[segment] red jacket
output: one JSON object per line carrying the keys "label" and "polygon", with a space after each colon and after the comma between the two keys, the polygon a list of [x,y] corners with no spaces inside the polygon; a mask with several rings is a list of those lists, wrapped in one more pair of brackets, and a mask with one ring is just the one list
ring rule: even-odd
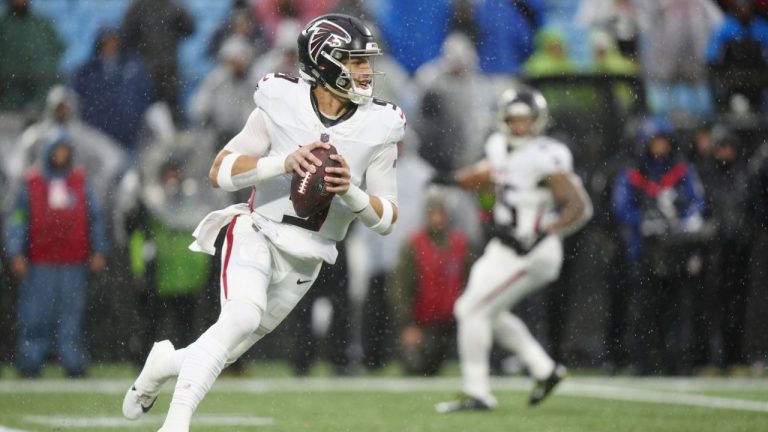
{"label": "red jacket", "polygon": [[418,279],[417,291],[414,304],[412,308],[413,321],[418,325],[431,325],[448,323],[453,320],[453,305],[460,295],[466,280],[466,275],[468,255],[468,243],[464,235],[458,232],[451,232],[448,248],[444,249],[432,242],[428,235],[424,232],[418,232],[411,239],[415,260],[415,268]]}
{"label": "red jacket", "polygon": [[85,172],[79,169],[73,169],[64,180],[65,181],[68,202],[63,207],[55,208],[50,207],[49,198],[51,180],[45,177],[38,171],[31,172],[26,180],[28,185],[30,216],[28,233],[29,237],[28,255],[31,262],[41,264],[73,264],[86,262],[90,255],[89,226]]}

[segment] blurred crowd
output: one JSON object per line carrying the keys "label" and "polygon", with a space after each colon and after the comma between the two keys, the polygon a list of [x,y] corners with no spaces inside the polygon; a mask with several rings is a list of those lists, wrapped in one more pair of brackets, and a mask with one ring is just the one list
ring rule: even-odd
{"label": "blurred crowd", "polygon": [[[640,375],[761,371],[768,358],[763,273],[768,261],[768,0],[378,0],[229,0],[225,18],[201,37],[201,10],[219,0],[109,0],[123,12],[118,23],[105,20],[93,37],[75,42],[92,46],[90,56],[79,65],[61,66],[68,46],[59,34],[68,14],[54,13],[38,0],[6,0],[0,14],[0,201],[3,229],[0,274],[0,324],[18,337],[0,340],[4,361],[13,362],[22,376],[37,377],[47,359],[58,359],[68,376],[85,376],[92,361],[142,360],[153,341],[167,338],[183,346],[216,318],[218,259],[187,251],[193,228],[207,212],[249,197],[211,189],[206,176],[213,157],[242,127],[254,107],[251,95],[265,73],[298,74],[296,36],[309,19],[334,10],[363,18],[374,30],[386,54],[375,60],[375,95],[403,107],[410,124],[398,157],[399,215],[396,232],[384,238],[358,228],[340,248],[342,265],[327,269],[284,326],[250,357],[269,356],[270,346],[281,345],[297,375],[307,374],[317,356],[325,355],[338,375],[378,369],[398,359],[408,374],[433,375],[455,354],[455,324],[450,310],[465,282],[468,267],[485,244],[492,198],[430,185],[430,179],[481,159],[485,140],[495,127],[495,102],[503,89],[525,82],[542,90],[554,119],[548,132],[571,146],[576,167],[595,203],[595,218],[583,232],[568,240],[562,280],[522,304],[520,312],[560,362]],[[192,76],[178,60],[194,38],[198,57],[212,66]],[[516,359],[500,350],[492,365],[498,373],[515,371]],[[88,7],[88,0],[67,0],[69,7]]]}

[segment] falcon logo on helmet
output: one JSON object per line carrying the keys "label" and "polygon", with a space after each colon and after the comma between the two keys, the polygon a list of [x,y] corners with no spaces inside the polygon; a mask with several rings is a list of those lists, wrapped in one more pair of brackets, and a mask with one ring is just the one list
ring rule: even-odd
{"label": "falcon logo on helmet", "polygon": [[306,30],[308,37],[309,44],[308,49],[311,58],[316,64],[318,61],[318,57],[325,46],[326,45],[336,48],[340,47],[351,42],[351,38],[348,32],[341,27],[328,20],[321,20],[316,22]]}

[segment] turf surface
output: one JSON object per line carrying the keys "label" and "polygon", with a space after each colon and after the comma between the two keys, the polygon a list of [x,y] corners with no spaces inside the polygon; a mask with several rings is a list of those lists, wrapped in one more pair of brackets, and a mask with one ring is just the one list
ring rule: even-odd
{"label": "turf surface", "polygon": [[[374,377],[339,379],[324,377],[301,379],[259,376],[244,378],[222,378],[203,402],[193,420],[192,431],[407,431],[442,432],[465,431],[681,431],[768,431],[768,378],[724,379],[648,379],[585,377],[571,377],[559,388],[554,396],[536,409],[525,406],[531,383],[525,378],[500,378],[493,381],[500,406],[494,412],[439,415],[433,411],[433,403],[453,397],[460,386],[459,378],[412,379],[393,377]],[[157,431],[168,405],[171,385],[166,385],[155,408],[140,422],[130,422],[119,417],[122,394],[130,383],[129,377],[68,380],[53,377],[29,381],[11,377],[0,381],[0,432],[85,431]]]}

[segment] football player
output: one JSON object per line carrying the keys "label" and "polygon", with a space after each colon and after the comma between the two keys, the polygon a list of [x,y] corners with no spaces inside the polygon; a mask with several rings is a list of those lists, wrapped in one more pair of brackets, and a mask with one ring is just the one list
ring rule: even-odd
{"label": "football player", "polygon": [[492,211],[493,235],[480,258],[472,267],[466,289],[453,308],[457,320],[459,356],[463,380],[463,393],[455,400],[440,403],[434,408],[441,413],[468,410],[489,410],[495,408],[497,402],[491,392],[489,376],[489,355],[493,339],[519,356],[536,382],[529,401],[532,406],[541,402],[565,376],[566,369],[549,357],[521,320],[510,312],[511,308],[527,295],[547,285],[558,277],[563,258],[562,238],[583,226],[593,213],[591,203],[572,167],[572,155],[564,144],[540,134],[547,124],[548,114],[546,102],[541,93],[531,88],[523,87],[505,91],[498,102],[498,131],[486,141],[486,158],[477,164],[463,169],[441,180],[468,189],[495,188],[495,203]]}
{"label": "football player", "polygon": [[[129,419],[138,419],[153,406],[162,384],[171,377],[178,376],[174,393],[162,432],[188,431],[192,414],[224,367],[234,361],[281,322],[308,290],[317,276],[323,261],[334,264],[337,254],[335,243],[343,239],[352,220],[358,218],[370,229],[384,236],[391,231],[397,218],[395,167],[397,142],[402,139],[406,121],[401,109],[390,103],[373,98],[373,61],[381,52],[370,31],[358,18],[331,13],[314,19],[298,35],[300,77],[271,73],[262,78],[254,95],[256,106],[240,133],[223,148],[214,160],[209,176],[213,186],[228,191],[254,187],[249,202],[211,213],[198,226],[191,249],[211,253],[218,230],[228,225],[222,252],[221,291],[221,312],[218,320],[191,345],[178,350],[167,340],[154,345],[139,376],[125,395],[122,414]],[[330,144],[336,147],[338,155],[332,156],[341,166],[327,168],[326,190],[336,194],[328,208],[307,218],[298,217],[290,200],[290,173],[316,172],[320,162],[310,151]]]}

